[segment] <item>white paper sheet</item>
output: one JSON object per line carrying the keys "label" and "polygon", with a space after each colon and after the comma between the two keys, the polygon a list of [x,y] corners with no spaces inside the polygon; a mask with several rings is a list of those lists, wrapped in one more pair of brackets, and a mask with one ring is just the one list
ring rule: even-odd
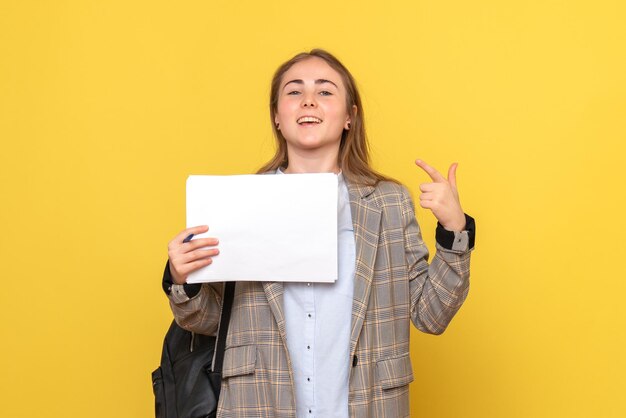
{"label": "white paper sheet", "polygon": [[330,173],[316,174],[240,175],[234,176],[190,176],[187,181],[187,226],[209,225],[209,232],[193,237],[218,237],[220,254],[214,257],[212,264],[189,275],[187,283],[233,281],[284,281],[307,282],[334,282],[337,278],[337,208],[338,182],[337,175]]}

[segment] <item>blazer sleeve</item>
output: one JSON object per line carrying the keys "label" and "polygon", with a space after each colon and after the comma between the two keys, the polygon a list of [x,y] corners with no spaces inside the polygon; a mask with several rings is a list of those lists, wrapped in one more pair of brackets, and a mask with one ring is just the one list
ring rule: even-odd
{"label": "blazer sleeve", "polygon": [[[198,292],[193,292],[193,296],[189,296],[184,285],[180,285],[172,284],[166,291],[175,320],[180,327],[186,330],[200,334],[211,335],[216,335],[219,324],[221,311],[224,283],[203,283]],[[168,281],[169,269],[167,265],[164,274],[164,283]],[[169,281],[171,283],[171,277]]]}
{"label": "blazer sleeve", "polygon": [[[470,265],[470,255],[474,245],[470,246],[467,237],[460,241],[465,245],[455,245],[450,250],[437,243],[435,256],[429,266],[429,254],[426,246],[422,239],[420,230],[415,216],[414,205],[408,191],[403,187],[402,207],[404,231],[405,253],[409,278],[411,320],[418,329],[424,332],[434,334],[441,334],[447,327],[456,313],[460,308],[467,296],[469,289]],[[460,238],[468,232],[464,231],[456,233]]]}

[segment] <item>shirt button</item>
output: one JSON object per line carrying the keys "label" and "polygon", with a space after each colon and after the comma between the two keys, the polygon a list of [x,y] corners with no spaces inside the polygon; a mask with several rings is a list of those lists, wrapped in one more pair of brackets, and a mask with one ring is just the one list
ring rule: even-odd
{"label": "shirt button", "polygon": [[310,288],[311,284],[312,283],[307,283],[307,287],[308,285]]}
{"label": "shirt button", "polygon": [[312,315],[310,314],[308,314],[308,316],[310,319]]}
{"label": "shirt button", "polygon": [[309,414],[312,413],[312,410],[310,409],[308,410]]}
{"label": "shirt button", "polygon": [[308,347],[306,348],[310,350],[310,346],[306,346]]}
{"label": "shirt button", "polygon": [[307,381],[311,382],[310,381],[310,378],[308,377],[307,376]]}

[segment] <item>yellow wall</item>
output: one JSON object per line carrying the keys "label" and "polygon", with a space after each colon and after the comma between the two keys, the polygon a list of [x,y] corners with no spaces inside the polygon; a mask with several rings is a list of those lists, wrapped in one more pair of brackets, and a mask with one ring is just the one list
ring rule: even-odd
{"label": "yellow wall", "polygon": [[[478,240],[472,263],[472,287],[468,301],[443,337],[413,333],[412,351],[416,380],[410,387],[414,417],[624,417],[625,360],[624,187],[626,124],[626,6],[622,0],[413,1],[366,4],[356,1],[278,2],[233,1],[44,1],[4,0],[0,4],[0,251],[3,285],[0,289],[0,417],[150,417],[153,413],[150,373],[159,362],[162,339],[171,317],[159,284],[168,240],[184,226],[184,184],[188,173],[234,174],[253,171],[270,156],[273,147],[266,103],[271,74],[278,64],[301,50],[321,45],[338,55],[354,73],[362,89],[375,166],[406,183],[415,194],[425,177],[412,163],[419,156],[444,171],[451,161],[459,161],[458,178],[463,207],[478,219]],[[428,212],[417,210],[428,244],[434,245],[434,220]]]}

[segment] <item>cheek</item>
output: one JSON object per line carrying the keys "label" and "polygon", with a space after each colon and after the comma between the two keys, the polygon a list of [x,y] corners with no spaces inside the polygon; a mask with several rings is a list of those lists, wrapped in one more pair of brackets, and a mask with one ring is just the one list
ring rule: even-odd
{"label": "cheek", "polygon": [[348,116],[344,108],[335,108],[331,110],[330,109],[327,113],[326,112],[327,116],[331,116],[333,120],[336,124],[343,125],[347,119]]}
{"label": "cheek", "polygon": [[294,110],[293,109],[294,106],[290,103],[286,101],[280,101],[277,106],[276,117],[277,119],[282,120],[292,115],[293,115]]}

